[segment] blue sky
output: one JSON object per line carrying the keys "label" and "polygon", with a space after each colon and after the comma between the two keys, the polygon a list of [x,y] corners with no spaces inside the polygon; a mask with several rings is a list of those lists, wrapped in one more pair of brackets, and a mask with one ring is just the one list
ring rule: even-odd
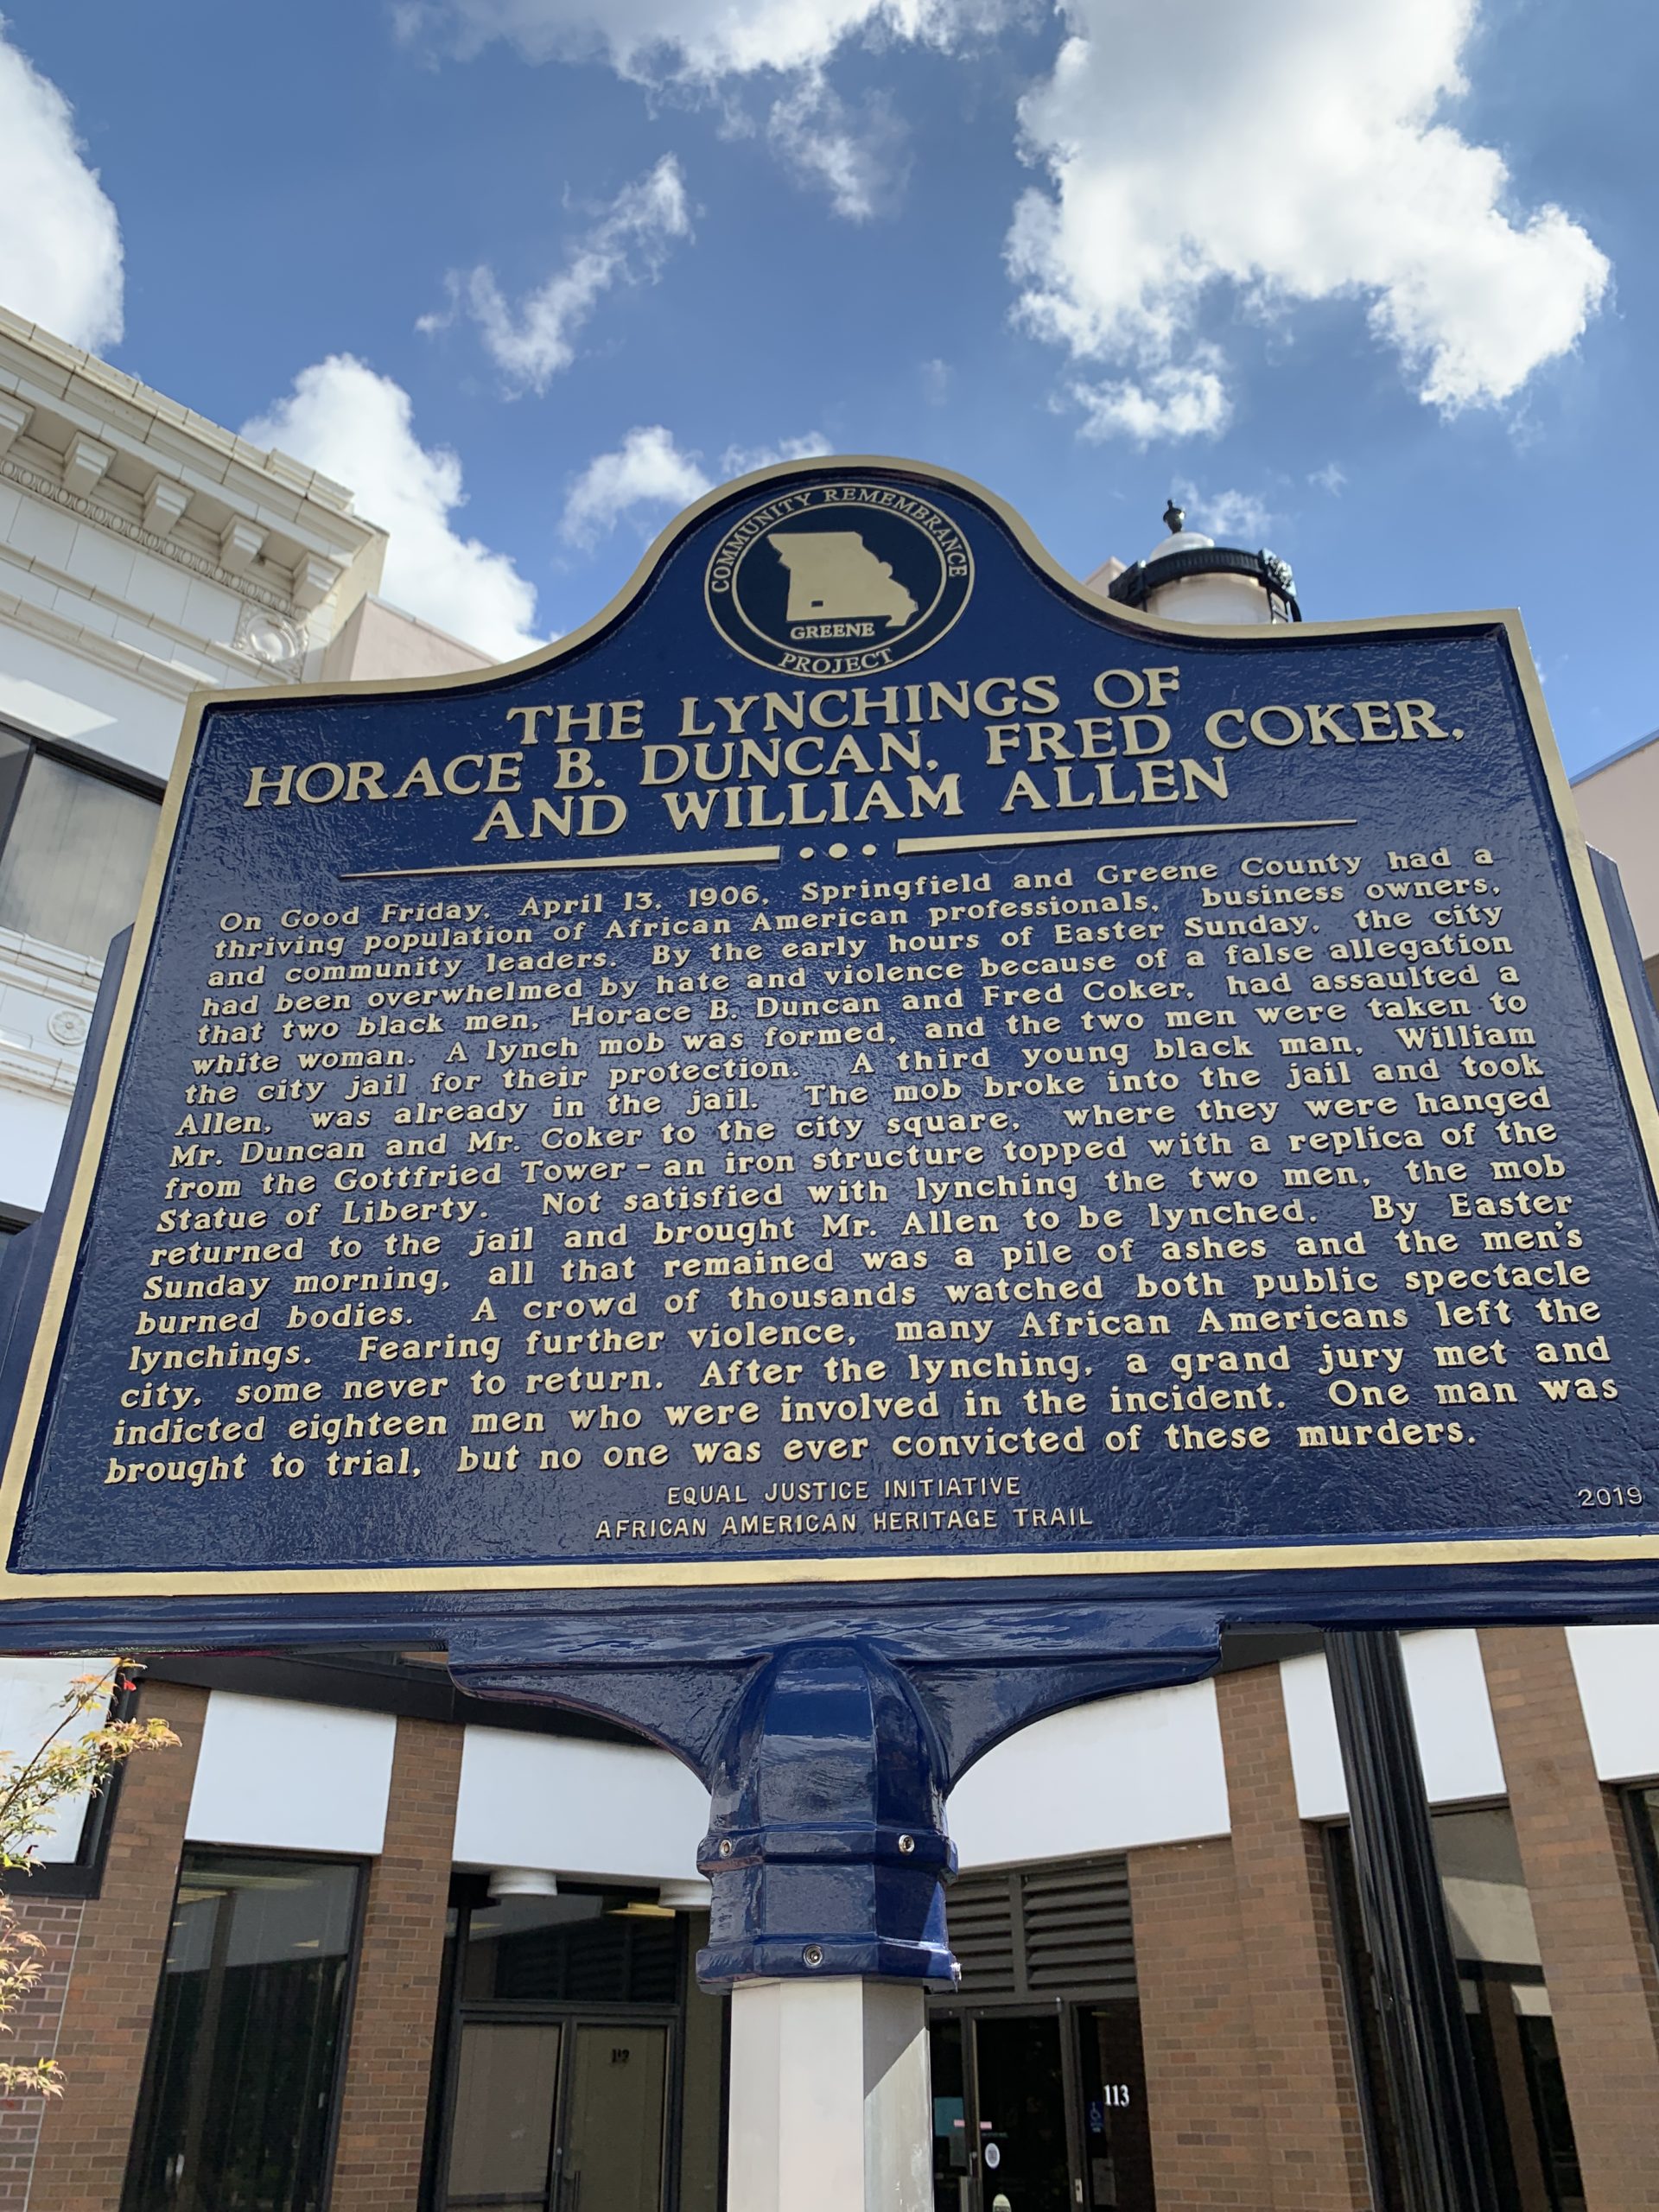
{"label": "blue sky", "polygon": [[660,523],[703,485],[767,455],[820,448],[906,454],[974,474],[1022,510],[1058,558],[1078,572],[1146,550],[1173,486],[1201,526],[1290,558],[1312,620],[1515,603],[1525,615],[1568,764],[1579,770],[1659,724],[1653,369],[1659,342],[1648,94],[1659,63],[1659,12],[1607,0],[286,0],[278,12],[207,0],[11,0],[0,51],[0,299],[233,429],[246,425],[354,486],[361,510],[395,532],[386,594],[496,651],[573,626],[610,595]]}

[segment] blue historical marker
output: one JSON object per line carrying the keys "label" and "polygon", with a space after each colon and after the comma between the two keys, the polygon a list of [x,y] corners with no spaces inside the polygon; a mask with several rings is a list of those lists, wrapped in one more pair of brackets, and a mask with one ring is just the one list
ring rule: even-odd
{"label": "blue historical marker", "polygon": [[6,1475],[9,1601],[310,1593],[654,1590],[1217,1574],[1262,1588],[1294,1573],[1655,1557],[1659,1258],[1646,1154],[1655,1109],[1522,644],[1502,618],[1176,634],[1083,594],[974,486],[895,465],[813,461],[717,493],[672,530],[617,605],[535,662],[478,679],[211,698],[188,735],[73,1194]]}
{"label": "blue historical marker", "polygon": [[[424,1637],[467,1688],[615,1713],[679,1753],[711,1787],[709,1984],[875,1977],[861,2034],[899,2051],[925,2126],[919,1986],[949,1980],[944,1793],[990,1743],[1045,1710],[1213,1667],[1223,1618],[1344,1625],[1650,1611],[1659,1578],[1659,1252],[1650,1165],[1659,1120],[1620,966],[1516,624],[1501,614],[1219,632],[1154,621],[1084,593],[976,486],[904,462],[795,463],[718,491],[678,521],[601,617],[531,660],[475,677],[208,696],[188,727],[156,866],[48,1219],[12,1256],[0,1634],[16,1648]],[[1384,1908],[1422,1885],[1356,1789],[1358,1856],[1400,2015],[1462,2036],[1434,1916],[1394,1942]],[[1478,2201],[1468,2136],[1417,2050],[1396,2068],[1396,2103],[1456,2202]],[[1351,1632],[1336,1671],[1352,1752],[1402,1708]],[[916,2148],[904,2130],[862,2171],[882,2202],[919,2202]],[[748,2012],[738,2081],[778,2061],[776,2022]],[[1402,1726],[1379,1805],[1410,1797]]]}

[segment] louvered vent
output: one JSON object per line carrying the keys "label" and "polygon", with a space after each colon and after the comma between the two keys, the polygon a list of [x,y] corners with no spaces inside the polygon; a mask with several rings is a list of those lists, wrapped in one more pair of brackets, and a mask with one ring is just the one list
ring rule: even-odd
{"label": "louvered vent", "polygon": [[1135,1982],[1130,1904],[1126,1861],[1116,1859],[965,1877],[951,1885],[946,1898],[950,1941],[963,1970],[960,1996],[969,2001],[1031,1996],[1133,1994]]}
{"label": "louvered vent", "polygon": [[1015,1993],[1015,1955],[1009,1875],[965,1877],[953,1884],[947,1893],[947,1911],[950,1942],[963,1969],[962,1996],[975,1999]]}
{"label": "louvered vent", "polygon": [[1130,1993],[1135,1980],[1128,1886],[1125,1863],[1120,1859],[1068,1867],[1026,1871],[1022,1877],[1027,1980],[1031,1991],[1047,1993],[1084,1987],[1094,1992]]}

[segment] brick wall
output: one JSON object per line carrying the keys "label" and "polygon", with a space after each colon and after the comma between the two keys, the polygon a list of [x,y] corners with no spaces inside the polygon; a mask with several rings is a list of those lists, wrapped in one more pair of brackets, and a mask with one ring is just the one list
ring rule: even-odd
{"label": "brick wall", "polygon": [[1274,2212],[1356,2212],[1371,2203],[1363,2133],[1347,2031],[1341,1976],[1320,1837],[1299,1815],[1279,1669],[1267,1666],[1220,1677],[1217,1685],[1231,1819],[1239,1931],[1258,2066]]}
{"label": "brick wall", "polygon": [[73,1971],[63,2007],[57,2054],[66,2075],[66,2094],[45,2107],[29,2212],[118,2212],[171,1916],[207,1695],[202,1689],[171,1684],[145,1684],[139,1692],[139,1715],[162,1714],[182,1740],[179,1749],[139,1755],[126,1767],[111,1833],[102,1896],[85,1905]]}
{"label": "brick wall", "polygon": [[423,2158],[463,1733],[459,1727],[402,1718],[398,1722],[384,1850],[372,1872],[350,2037],[331,2212],[416,2212]]}
{"label": "brick wall", "polygon": [[1639,1916],[1615,1797],[1598,1783],[1565,1633],[1556,1629],[1482,1630],[1482,1652],[1512,1813],[1530,1896],[1585,2184],[1586,2212],[1646,2212],[1659,2206],[1659,2044],[1655,2042],[1652,1947]]}
{"label": "brick wall", "polygon": [[1159,2212],[1265,2212],[1273,2202],[1232,1847],[1226,1839],[1131,1851],[1128,1859],[1154,2177]]}
{"label": "brick wall", "polygon": [[[26,2063],[53,2055],[57,2050],[67,1990],[84,1910],[82,1899],[32,1897],[27,1876],[18,1883],[17,1923],[42,1942],[42,1974],[8,2023],[16,2031],[4,2043],[3,2054],[10,2062]],[[39,2097],[14,2096],[0,2099],[0,2212],[24,2212],[45,2104]]]}

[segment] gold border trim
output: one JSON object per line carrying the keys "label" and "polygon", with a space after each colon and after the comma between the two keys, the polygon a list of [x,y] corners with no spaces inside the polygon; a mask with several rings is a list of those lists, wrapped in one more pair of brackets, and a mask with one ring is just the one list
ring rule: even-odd
{"label": "gold border trim", "polygon": [[[254,703],[493,690],[505,677],[556,668],[609,628],[644,596],[668,552],[713,511],[754,487],[824,469],[877,471],[946,487],[979,503],[1004,526],[1036,571],[1081,612],[1109,626],[1175,643],[1218,641],[1260,651],[1313,638],[1343,641],[1486,626],[1503,631],[1557,824],[1649,1178],[1659,1188],[1659,1112],[1572,795],[1519,613],[1504,608],[1297,626],[1289,637],[1276,626],[1206,626],[1153,618],[1090,594],[1048,554],[1024,519],[998,496],[960,472],[884,455],[830,455],[766,467],[714,488],[659,532],[622,588],[593,618],[550,646],[483,671],[353,683],[317,683],[194,691],[188,702],[134,931],[0,1486],[0,1559],[9,1559],[104,1143],[202,720],[209,709]],[[1659,1530],[1652,1535],[1452,1538],[1146,1550],[638,1562],[622,1560],[536,1566],[264,1570],[219,1573],[17,1573],[0,1566],[0,1602],[269,1595],[819,1586],[1092,1575],[1104,1576],[1659,1560]]]}

